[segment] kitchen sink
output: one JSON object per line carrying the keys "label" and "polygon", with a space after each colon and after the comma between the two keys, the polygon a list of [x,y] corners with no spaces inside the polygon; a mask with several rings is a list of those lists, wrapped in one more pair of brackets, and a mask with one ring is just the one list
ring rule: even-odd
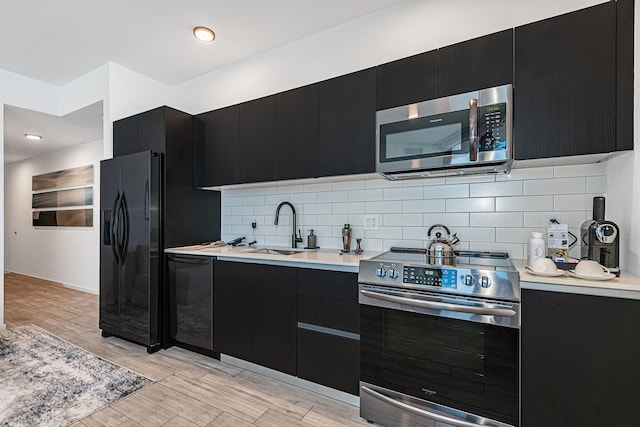
{"label": "kitchen sink", "polygon": [[266,254],[281,255],[294,255],[300,253],[305,252],[304,250],[300,249],[285,249],[265,248],[261,248],[250,251],[246,251],[246,252]]}

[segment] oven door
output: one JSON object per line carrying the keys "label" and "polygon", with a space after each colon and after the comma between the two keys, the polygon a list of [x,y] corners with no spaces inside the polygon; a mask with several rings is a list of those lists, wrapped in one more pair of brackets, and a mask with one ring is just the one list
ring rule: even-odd
{"label": "oven door", "polygon": [[[361,417],[386,425],[424,425],[453,426],[518,426],[519,412],[519,307],[518,303],[488,302],[454,297],[382,288],[360,284],[361,326]],[[500,317],[516,318],[515,327],[501,326],[508,323]]]}

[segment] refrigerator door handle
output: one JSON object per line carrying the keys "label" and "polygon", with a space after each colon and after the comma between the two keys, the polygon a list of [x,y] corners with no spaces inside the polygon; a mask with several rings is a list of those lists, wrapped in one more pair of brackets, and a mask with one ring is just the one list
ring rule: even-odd
{"label": "refrigerator door handle", "polygon": [[124,264],[128,250],[128,246],[130,234],[130,228],[129,213],[125,195],[124,190],[121,197],[121,203],[120,207],[122,211],[123,223],[123,239],[121,247],[121,259],[123,264]]}
{"label": "refrigerator door handle", "polygon": [[148,220],[149,218],[150,220],[150,200],[149,202],[150,196],[150,184],[148,178],[145,183],[145,187],[144,206],[144,218]]}
{"label": "refrigerator door handle", "polygon": [[120,254],[120,250],[118,246],[118,231],[120,220],[119,216],[120,200],[120,192],[117,192],[114,202],[112,219],[110,230],[111,236],[111,246],[113,254],[115,260],[117,265],[121,265]]}

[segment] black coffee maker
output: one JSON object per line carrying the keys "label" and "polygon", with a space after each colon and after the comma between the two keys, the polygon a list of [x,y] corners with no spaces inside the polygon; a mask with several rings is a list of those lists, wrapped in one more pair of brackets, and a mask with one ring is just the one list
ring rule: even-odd
{"label": "black coffee maker", "polygon": [[615,223],[605,220],[605,197],[593,197],[593,219],[583,223],[581,227],[581,259],[593,260],[608,268],[613,275],[620,276],[619,259],[619,228]]}

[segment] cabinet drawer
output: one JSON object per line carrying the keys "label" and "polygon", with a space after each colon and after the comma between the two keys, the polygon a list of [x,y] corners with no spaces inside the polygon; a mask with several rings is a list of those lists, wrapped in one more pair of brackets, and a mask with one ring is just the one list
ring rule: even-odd
{"label": "cabinet drawer", "polygon": [[360,372],[359,340],[310,330],[298,327],[298,357],[297,361],[298,377],[352,394],[357,395],[359,382]]}
{"label": "cabinet drawer", "polygon": [[312,297],[304,295],[298,295],[298,321],[306,323],[359,334],[359,305],[356,303],[352,303],[322,298]]}
{"label": "cabinet drawer", "polygon": [[298,291],[299,295],[303,295],[356,303],[358,302],[357,274],[322,270],[304,269],[300,269],[298,282],[299,286]]}

